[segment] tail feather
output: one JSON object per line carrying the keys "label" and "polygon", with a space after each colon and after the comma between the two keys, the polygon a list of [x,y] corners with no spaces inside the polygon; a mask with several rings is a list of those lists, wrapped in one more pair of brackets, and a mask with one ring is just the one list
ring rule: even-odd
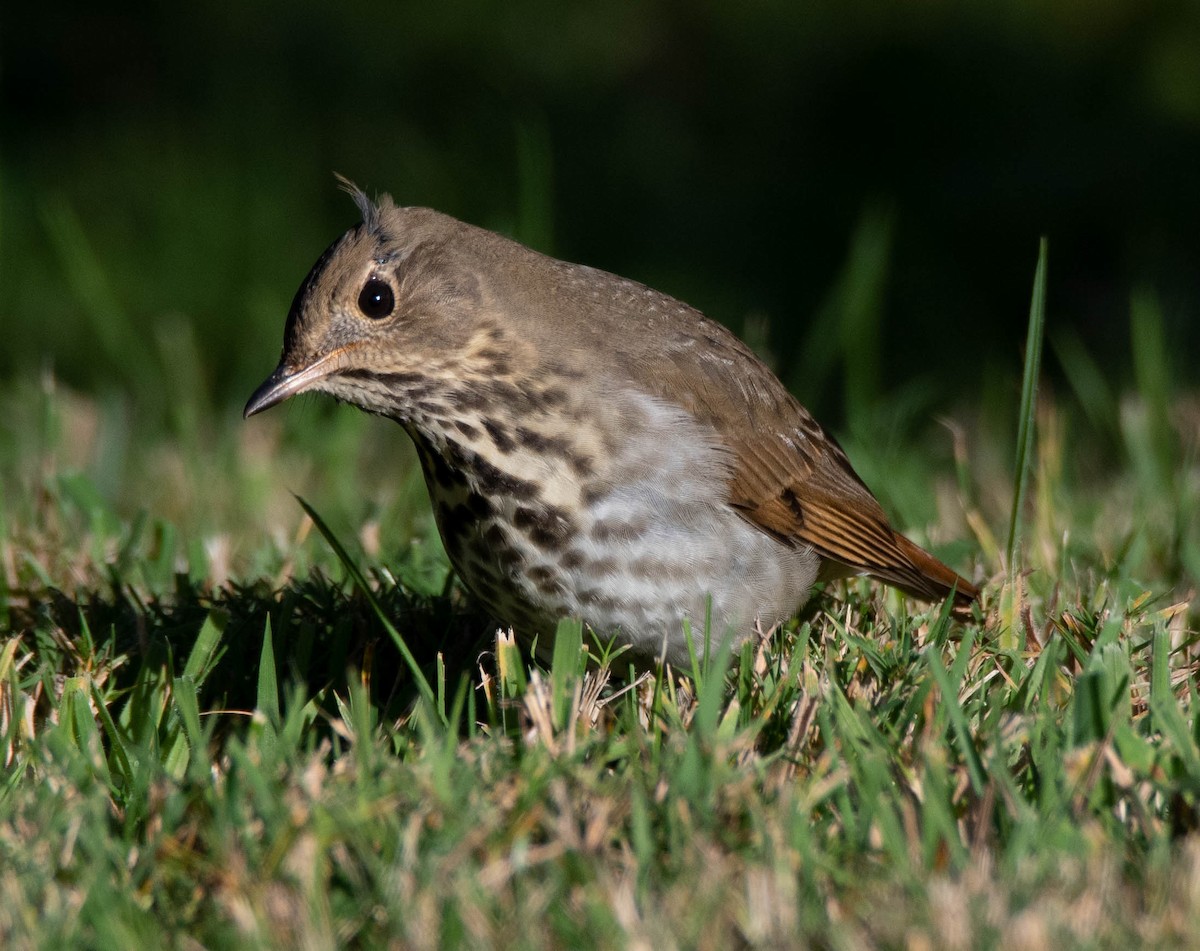
{"label": "tail feather", "polygon": [[977,587],[959,575],[936,558],[900,534],[895,533],[895,542],[898,549],[910,566],[889,566],[889,571],[878,573],[881,579],[914,596],[926,600],[935,601],[943,599],[954,592],[956,612],[963,612],[978,598],[979,592]]}

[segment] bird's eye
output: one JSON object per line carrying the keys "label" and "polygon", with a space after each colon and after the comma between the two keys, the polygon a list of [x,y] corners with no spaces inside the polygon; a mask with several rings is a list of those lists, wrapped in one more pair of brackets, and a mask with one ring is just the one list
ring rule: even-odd
{"label": "bird's eye", "polygon": [[360,310],[366,317],[377,320],[385,318],[391,315],[395,305],[394,294],[388,283],[377,278],[371,278],[364,284],[358,299],[358,306]]}

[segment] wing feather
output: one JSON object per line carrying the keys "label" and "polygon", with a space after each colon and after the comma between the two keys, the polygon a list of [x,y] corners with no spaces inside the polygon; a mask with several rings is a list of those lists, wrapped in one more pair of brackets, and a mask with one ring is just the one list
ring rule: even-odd
{"label": "wing feather", "polygon": [[[705,346],[680,348],[654,368],[659,397],[679,404],[699,418],[707,420],[731,450],[734,460],[728,500],[744,519],[787,545],[808,545],[831,564],[823,573],[826,578],[864,572],[924,600],[940,600],[955,592],[956,607],[962,609],[978,596],[976,587],[893,529],[881,506],[855,472],[841,447],[742,342],[718,325],[701,318]],[[729,387],[730,373],[738,375],[740,386]]]}

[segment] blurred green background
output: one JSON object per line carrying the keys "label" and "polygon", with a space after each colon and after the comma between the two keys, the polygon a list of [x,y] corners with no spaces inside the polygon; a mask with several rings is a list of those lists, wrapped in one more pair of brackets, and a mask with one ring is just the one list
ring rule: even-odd
{"label": "blurred green background", "polygon": [[73,389],[122,394],[144,426],[166,417],[173,387],[199,388],[205,405],[231,415],[275,362],[289,300],[317,254],[356,218],[353,206],[334,186],[333,171],[406,204],[429,204],[557,255],[632,276],[683,298],[753,339],[804,401],[835,426],[845,412],[846,343],[860,350],[858,392],[877,399],[918,380],[930,407],[978,402],[990,367],[1016,383],[1039,234],[1050,235],[1050,342],[1066,341],[1118,385],[1129,370],[1129,303],[1134,292],[1154,298],[1177,373],[1194,381],[1200,342],[1200,4],[1180,2],[940,3],[789,2],[503,3],[228,2],[83,4],[5,5],[0,44],[0,329],[0,372],[6,378],[50,370]]}

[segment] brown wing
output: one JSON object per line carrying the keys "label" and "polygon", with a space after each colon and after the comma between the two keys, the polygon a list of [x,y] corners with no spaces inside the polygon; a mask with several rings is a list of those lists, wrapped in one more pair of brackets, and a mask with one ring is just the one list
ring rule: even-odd
{"label": "brown wing", "polygon": [[822,576],[827,578],[866,573],[924,600],[940,600],[955,590],[956,607],[965,607],[977,597],[977,588],[890,527],[881,506],[853,469],[845,453],[746,346],[725,329],[701,317],[687,329],[705,345],[673,348],[654,361],[660,394],[710,422],[733,453],[734,463],[729,503],[748,521],[787,544],[808,544],[829,562]]}
{"label": "brown wing", "polygon": [[737,462],[730,489],[732,505],[752,523],[785,542],[806,544],[843,569],[826,570],[825,577],[865,572],[924,600],[941,600],[956,590],[956,605],[967,605],[978,595],[977,589],[928,553],[892,529],[879,503],[856,475],[842,449],[797,404],[796,409],[807,421],[794,435],[758,433],[752,445],[739,438],[733,446]]}

